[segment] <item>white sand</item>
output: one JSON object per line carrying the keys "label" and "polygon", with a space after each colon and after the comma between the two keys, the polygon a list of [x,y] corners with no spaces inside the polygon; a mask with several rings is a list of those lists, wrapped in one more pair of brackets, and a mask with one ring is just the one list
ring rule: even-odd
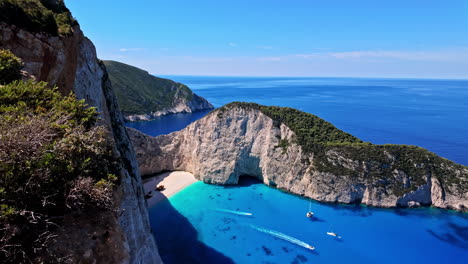
{"label": "white sand", "polygon": [[[172,172],[166,172],[143,180],[144,186],[145,194],[147,194],[151,191],[152,198],[147,199],[148,205],[150,207],[155,205],[161,201],[166,199],[173,195],[184,188],[193,183],[198,181],[193,174],[188,172],[182,171],[174,171]],[[155,190],[157,185],[165,185],[165,190],[160,192]]]}

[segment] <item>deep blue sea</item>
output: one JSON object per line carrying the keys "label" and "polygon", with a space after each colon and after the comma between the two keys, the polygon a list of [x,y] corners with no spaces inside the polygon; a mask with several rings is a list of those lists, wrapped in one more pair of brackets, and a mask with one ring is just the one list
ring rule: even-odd
{"label": "deep blue sea", "polygon": [[[150,210],[152,226],[165,263],[395,263],[468,263],[468,214],[428,208],[397,210],[313,203],[312,207],[317,217],[312,221],[305,217],[309,201],[245,179],[241,186],[231,187],[213,186],[197,182]],[[289,106],[314,114],[332,123],[339,128],[369,142],[380,144],[389,143],[418,145],[461,164],[468,165],[468,80],[365,79],[361,78],[279,78],[165,76],[183,83],[218,107],[233,101],[246,101],[269,105]],[[154,136],[178,130],[207,113],[202,112],[194,114],[182,114],[158,118],[153,121],[126,124]],[[244,216],[222,210],[252,212],[254,216]],[[335,239],[325,233],[331,230],[338,233],[343,239]],[[312,251],[303,247],[302,242],[312,245],[317,249]]]}

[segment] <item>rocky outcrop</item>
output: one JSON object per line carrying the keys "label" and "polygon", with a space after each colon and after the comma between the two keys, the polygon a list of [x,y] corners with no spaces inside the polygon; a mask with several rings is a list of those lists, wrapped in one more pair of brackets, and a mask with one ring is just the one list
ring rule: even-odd
{"label": "rocky outcrop", "polygon": [[[46,33],[33,33],[12,25],[0,23],[0,48],[9,49],[24,62],[24,71],[39,81],[45,81],[52,85],[56,85],[63,94],[73,92],[81,99],[85,99],[88,104],[97,108],[101,112],[102,124],[108,126],[114,137],[116,154],[120,157],[123,163],[120,175],[121,183],[115,195],[116,202],[119,206],[119,211],[99,216],[106,221],[98,221],[92,218],[84,218],[79,221],[81,228],[72,227],[66,230],[81,232],[82,236],[77,236],[65,231],[58,241],[71,238],[80,240],[68,241],[62,245],[70,244],[69,251],[64,252],[69,258],[81,263],[162,263],[150,228],[148,214],[144,198],[141,179],[132,145],[125,129],[123,118],[121,114],[104,66],[97,60],[95,48],[91,41],[84,36],[77,24],[73,26],[71,35],[52,36]],[[109,239],[97,240],[85,234],[101,234],[105,234]]]}
{"label": "rocky outcrop", "polygon": [[213,109],[213,106],[205,99],[194,93],[190,88],[183,84],[167,79],[154,76],[144,70],[121,62],[113,61],[103,61],[107,69],[120,107],[126,121],[150,120],[160,116],[177,113],[190,113],[198,111]]}
{"label": "rocky outcrop", "polygon": [[148,121],[157,117],[167,115],[179,113],[191,113],[205,110],[209,110],[214,108],[212,104],[207,101],[206,99],[195,94],[193,94],[192,98],[189,102],[184,98],[177,98],[173,101],[172,106],[163,110],[154,112],[150,112],[146,114],[128,114],[124,116],[125,120],[130,122],[135,121]]}
{"label": "rocky outcrop", "polygon": [[[298,144],[297,134],[285,124],[273,119],[259,109],[233,105],[216,110],[180,131],[154,138],[133,129],[128,128],[135,149],[142,174],[150,174],[168,170],[183,170],[193,173],[195,177],[208,183],[219,184],[236,184],[241,176],[245,175],[257,178],[265,184],[320,201],[343,203],[359,203],[380,207],[412,207],[424,205],[461,210],[468,210],[468,198],[467,185],[468,169],[438,157],[431,159],[431,163],[416,163],[416,156],[412,161],[411,152],[407,155],[393,151],[390,147],[373,145],[366,143],[330,146],[317,144],[319,150],[306,152],[303,146]],[[376,151],[374,159],[372,155],[366,159],[351,155],[349,148],[357,148]],[[412,166],[404,167],[400,161],[404,156]],[[384,157],[377,159],[377,154]],[[441,159],[444,164],[437,164]],[[425,150],[421,153],[431,153]]]}

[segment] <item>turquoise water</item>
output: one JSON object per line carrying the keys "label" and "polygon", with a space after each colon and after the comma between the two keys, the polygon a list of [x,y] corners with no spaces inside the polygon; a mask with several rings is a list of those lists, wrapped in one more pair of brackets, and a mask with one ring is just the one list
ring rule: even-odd
{"label": "turquoise water", "polygon": [[[305,216],[309,206],[309,201],[266,186],[248,179],[243,179],[241,186],[231,187],[208,185],[201,182],[193,184],[150,210],[150,218],[160,252],[165,263],[334,263],[466,263],[468,256],[468,215],[449,211],[429,208],[405,210],[379,209],[360,206],[324,204],[313,202],[311,207],[315,214],[311,220]],[[282,233],[315,247],[314,251],[257,230],[252,226]],[[253,216],[245,216],[226,212],[222,210],[249,212]],[[343,238],[337,239],[325,233],[331,230],[339,234]]]}
{"label": "turquoise water", "polygon": [[[191,185],[170,199],[150,209],[151,222],[164,263],[413,263],[468,263],[468,215],[430,208],[392,210],[354,206],[313,203],[312,207],[317,216],[311,220],[305,217],[309,201],[244,179],[243,186],[229,187],[215,186],[198,183]],[[468,80],[414,80],[335,78],[261,78],[170,76],[170,78],[188,85],[198,94],[206,98],[217,107],[233,101],[247,101],[270,105],[290,106],[315,114],[363,140],[378,144],[390,143],[419,145],[459,163],[468,165]],[[127,124],[154,136],[179,130],[207,113],[206,112],[163,117],[153,121]],[[275,231],[316,247],[315,252],[277,237]],[[219,210],[235,210],[254,213],[251,217],[225,212]],[[343,237],[339,240],[325,234],[331,229]],[[254,229],[252,225],[266,232]]]}

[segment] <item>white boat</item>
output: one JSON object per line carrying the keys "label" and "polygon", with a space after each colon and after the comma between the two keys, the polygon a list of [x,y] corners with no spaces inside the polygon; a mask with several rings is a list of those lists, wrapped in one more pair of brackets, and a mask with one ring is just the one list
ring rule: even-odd
{"label": "white boat", "polygon": [[314,247],[310,245],[308,245],[307,248],[311,250],[315,250],[315,247]]}
{"label": "white boat", "polygon": [[340,236],[336,233],[331,230],[331,231],[326,232],[326,234],[332,236],[336,238],[341,238],[341,236]]}
{"label": "white boat", "polygon": [[311,201],[309,201],[309,209],[306,215],[306,217],[310,218],[311,217],[315,214],[311,211]]}

